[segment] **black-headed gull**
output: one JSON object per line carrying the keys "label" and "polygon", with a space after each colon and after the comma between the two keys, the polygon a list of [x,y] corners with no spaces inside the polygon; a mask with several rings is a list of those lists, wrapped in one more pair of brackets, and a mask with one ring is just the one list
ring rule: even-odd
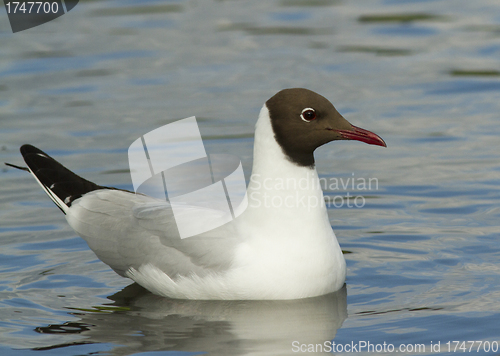
{"label": "black-headed gull", "polygon": [[[247,190],[249,204],[245,211],[231,222],[210,231],[184,239],[180,239],[169,203],[144,195],[97,185],[78,176],[40,150],[30,145],[22,145],[21,151],[30,171],[48,195],[64,213],[69,224],[88,244],[98,257],[121,276],[130,278],[155,294],[180,299],[295,299],[323,295],[340,289],[345,282],[346,264],[340,247],[329,221],[324,199],[316,169],[313,153],[319,146],[335,140],[355,140],[386,147],[385,142],[376,134],[352,125],[342,117],[328,100],[316,93],[306,89],[295,88],[280,91],[266,102],[262,108],[256,125],[253,170]],[[270,201],[281,204],[265,204]]]}

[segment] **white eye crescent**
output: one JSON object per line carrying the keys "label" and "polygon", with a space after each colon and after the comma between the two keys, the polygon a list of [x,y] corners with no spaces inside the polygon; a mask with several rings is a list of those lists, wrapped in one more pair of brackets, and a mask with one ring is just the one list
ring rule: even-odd
{"label": "white eye crescent", "polygon": [[316,119],[316,113],[314,109],[312,108],[307,108],[303,109],[300,116],[302,120],[306,122],[310,122]]}

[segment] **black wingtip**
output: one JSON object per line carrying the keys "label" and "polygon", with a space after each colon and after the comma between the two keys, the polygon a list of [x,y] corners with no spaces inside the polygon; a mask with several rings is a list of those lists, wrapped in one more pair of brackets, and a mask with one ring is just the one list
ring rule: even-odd
{"label": "black wingtip", "polygon": [[24,159],[29,168],[21,167],[6,163],[6,164],[19,169],[26,170],[33,174],[42,187],[62,212],[66,214],[66,210],[71,206],[72,202],[87,193],[96,190],[104,189],[119,190],[115,188],[100,186],[77,175],[65,167],[60,163],[41,150],[29,144],[23,144],[20,149]]}
{"label": "black wingtip", "polygon": [[36,147],[29,144],[25,144],[20,147],[20,151],[23,156],[23,157],[28,154],[34,153],[35,154],[40,154],[49,157],[47,154]]}
{"label": "black wingtip", "polygon": [[65,208],[70,207],[74,200],[91,191],[105,188],[87,180],[77,175],[68,169],[41,150],[29,144],[25,144],[21,146],[20,151],[31,172],[46,191],[49,196],[63,212]]}

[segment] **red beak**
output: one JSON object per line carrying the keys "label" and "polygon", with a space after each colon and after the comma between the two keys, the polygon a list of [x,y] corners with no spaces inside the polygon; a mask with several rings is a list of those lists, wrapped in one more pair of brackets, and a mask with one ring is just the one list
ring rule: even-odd
{"label": "red beak", "polygon": [[380,146],[387,147],[386,143],[381,137],[370,131],[352,125],[352,130],[335,130],[340,133],[341,137],[347,140],[356,140],[364,142],[368,144],[376,145]]}

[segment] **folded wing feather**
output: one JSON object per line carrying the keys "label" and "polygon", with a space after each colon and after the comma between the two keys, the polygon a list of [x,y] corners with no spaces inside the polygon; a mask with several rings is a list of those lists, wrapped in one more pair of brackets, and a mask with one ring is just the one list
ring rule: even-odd
{"label": "folded wing feather", "polygon": [[[123,191],[102,189],[93,191],[74,201],[66,216],[69,223],[76,232],[86,240],[89,246],[99,258],[122,276],[126,276],[126,271],[130,268],[139,269],[141,265],[151,264],[160,269],[172,278],[194,274],[202,277],[210,273],[222,272],[231,266],[232,252],[240,239],[234,223],[229,223],[218,228],[196,236],[180,239],[170,204],[150,197]],[[193,208],[186,205],[186,211]],[[201,222],[193,221],[194,225]]]}

